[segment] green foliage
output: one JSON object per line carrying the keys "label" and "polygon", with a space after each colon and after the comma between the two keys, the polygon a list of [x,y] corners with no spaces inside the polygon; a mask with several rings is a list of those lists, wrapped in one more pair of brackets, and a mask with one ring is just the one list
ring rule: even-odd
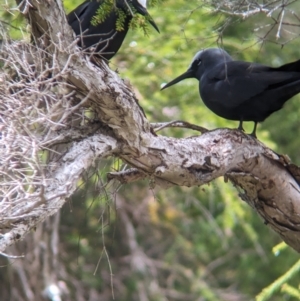
{"label": "green foliage", "polygon": [[142,16],[139,14],[135,14],[133,19],[131,20],[130,25],[130,26],[133,30],[140,29],[142,30],[145,36],[149,36],[149,25],[148,21],[150,17],[148,16]]}
{"label": "green foliage", "polygon": [[16,6],[16,5],[15,1],[11,0],[7,0],[1,4],[0,5],[0,39],[1,39],[5,38],[1,36],[4,28],[4,31],[9,33],[9,37],[12,39],[28,39],[28,37],[26,33],[26,23],[24,17],[15,10],[11,9]]}
{"label": "green foliage", "polygon": [[91,23],[95,26],[104,22],[109,15],[113,10],[117,10],[117,8],[116,8],[113,0],[104,0],[103,2],[95,13],[95,15],[92,20]]}
{"label": "green foliage", "polygon": [[[133,19],[132,19],[130,24],[132,29],[141,28],[146,36],[148,34],[148,30],[149,26],[148,22],[151,18],[149,15],[143,16],[137,13],[135,8],[131,2],[127,2],[128,8],[126,14],[123,10],[116,7],[114,0],[104,0],[103,2],[95,14],[93,18],[92,23],[94,25],[100,24],[105,21],[110,13],[115,12],[118,16],[116,23],[116,28],[118,32],[124,30],[125,20],[126,22],[126,16],[129,14],[133,15]],[[161,1],[156,0],[151,2],[152,5],[156,5]]]}
{"label": "green foliage", "polygon": [[270,299],[276,292],[282,288],[282,291],[287,293],[292,296],[296,297],[299,301],[300,299],[300,291],[286,284],[292,278],[299,275],[300,269],[300,260],[298,260],[289,270],[275,281],[269,286],[263,289],[263,291],[256,297],[256,301],[263,301],[270,300]]}
{"label": "green foliage", "polygon": [[126,14],[125,12],[121,10],[117,10],[118,19],[117,19],[116,23],[116,27],[117,31],[121,31],[124,30],[124,26],[126,18]]}
{"label": "green foliage", "polygon": [[281,288],[281,292],[285,293],[285,294],[298,300],[300,300],[300,292],[299,288],[296,288],[291,286],[286,283],[284,283]]}

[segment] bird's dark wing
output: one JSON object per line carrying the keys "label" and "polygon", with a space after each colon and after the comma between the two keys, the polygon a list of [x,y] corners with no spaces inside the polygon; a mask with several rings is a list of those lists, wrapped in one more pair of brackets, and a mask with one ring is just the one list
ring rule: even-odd
{"label": "bird's dark wing", "polygon": [[[226,103],[226,107],[235,107],[248,100],[264,92],[281,87],[297,79],[300,80],[300,73],[294,72],[288,72],[275,68],[273,68],[258,64],[239,61],[232,61],[225,64],[220,64],[211,69],[206,75],[207,78],[204,80],[206,93],[210,90],[211,97],[210,101],[220,102],[220,97],[222,102]],[[202,87],[202,79],[200,84]]]}
{"label": "bird's dark wing", "polygon": [[67,15],[69,25],[71,26],[75,23],[77,23],[79,19],[82,19],[82,17],[91,3],[89,2],[91,1],[85,1],[68,14],[68,17]]}

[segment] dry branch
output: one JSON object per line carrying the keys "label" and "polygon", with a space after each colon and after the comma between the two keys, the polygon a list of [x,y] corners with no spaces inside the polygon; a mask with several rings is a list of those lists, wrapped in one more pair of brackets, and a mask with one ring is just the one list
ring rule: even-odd
{"label": "dry branch", "polygon": [[254,16],[263,14],[266,16],[259,21],[260,22],[254,21],[258,25],[252,30],[257,39],[255,43],[259,43],[267,41],[271,41],[279,44],[283,46],[295,39],[299,37],[300,17],[295,8],[298,5],[297,0],[269,0],[263,1],[251,0],[247,1],[215,0],[202,0],[211,9],[213,13],[219,12],[223,15],[227,16],[226,20],[222,23],[218,29],[218,31],[220,38],[220,42],[222,42],[222,35],[226,28],[236,22],[250,18]]}
{"label": "dry branch", "polygon": [[[0,90],[2,95],[1,108],[2,137],[1,142],[1,197],[0,226],[2,233],[0,237],[0,252],[4,251],[7,246],[22,238],[41,221],[58,211],[75,190],[78,179],[86,169],[93,165],[95,161],[108,156],[117,156],[136,169],[127,172],[128,178],[121,174],[111,174],[111,177],[118,177],[127,180],[134,175],[150,178],[152,182],[165,187],[177,185],[190,187],[207,183],[221,176],[231,180],[239,189],[241,198],[262,216],[263,220],[296,250],[300,253],[300,193],[297,181],[299,169],[289,164],[278,155],[255,139],[237,130],[222,129],[206,132],[200,136],[183,139],[170,138],[154,134],[137,101],[133,92],[105,63],[97,67],[75,47],[72,34],[67,24],[60,1],[49,0],[40,2],[32,1],[33,8],[28,8],[28,17],[32,26],[36,47],[24,47],[14,56],[7,55],[16,45],[6,44],[6,53],[2,59],[5,63]],[[93,115],[93,120],[88,120],[85,113],[88,109]],[[42,156],[45,149],[49,152],[47,156]]]}

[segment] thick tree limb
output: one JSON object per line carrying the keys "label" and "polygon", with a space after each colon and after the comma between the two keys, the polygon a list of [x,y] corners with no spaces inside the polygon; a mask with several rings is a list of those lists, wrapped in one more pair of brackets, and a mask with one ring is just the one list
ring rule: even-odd
{"label": "thick tree limb", "polygon": [[69,151],[56,165],[53,172],[49,172],[48,177],[40,191],[34,194],[28,196],[27,206],[22,207],[9,214],[8,211],[1,212],[0,224],[1,228],[12,228],[6,233],[0,234],[0,248],[1,252],[7,247],[22,238],[38,224],[59,210],[65,202],[68,197],[75,191],[77,182],[83,172],[91,166],[97,158],[106,157],[113,154],[116,149],[117,144],[115,140],[109,137],[101,135],[97,135],[86,139],[78,143],[74,143]]}
{"label": "thick tree limb", "polygon": [[[200,136],[183,139],[178,139],[155,135],[151,130],[151,126],[145,117],[132,91],[124,83],[115,72],[111,71],[107,65],[95,66],[75,48],[67,47],[73,43],[71,31],[67,29],[66,20],[59,2],[49,0],[40,2],[32,1],[33,6],[37,9],[29,9],[29,18],[33,27],[40,25],[33,32],[38,42],[41,36],[45,39],[40,45],[52,45],[48,49],[51,63],[79,95],[87,99],[84,103],[84,107],[89,107],[103,127],[96,133],[89,133],[86,137],[80,136],[80,140],[64,151],[65,155],[49,162],[49,167],[44,169],[46,181],[35,185],[36,194],[30,196],[29,206],[14,211],[5,218],[0,214],[0,222],[9,229],[0,238],[0,252],[15,241],[22,238],[30,229],[60,208],[68,197],[75,191],[77,181],[84,170],[91,166],[95,160],[109,156],[117,156],[135,168],[135,174],[149,177],[152,182],[166,188],[176,185],[189,187],[210,182],[218,177],[223,176],[233,182],[239,189],[240,195],[264,220],[276,232],[294,249],[300,252],[300,193],[299,186],[293,174],[299,174],[299,169],[286,163],[282,158],[255,139],[237,130],[222,129],[206,132]],[[53,151],[55,143],[46,146]],[[69,120],[64,119],[67,125]],[[71,114],[77,113],[71,110]]]}

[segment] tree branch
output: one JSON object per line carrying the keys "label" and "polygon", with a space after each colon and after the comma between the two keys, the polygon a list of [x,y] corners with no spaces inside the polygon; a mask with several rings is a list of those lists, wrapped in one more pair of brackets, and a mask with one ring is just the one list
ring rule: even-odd
{"label": "tree branch", "polygon": [[[53,172],[49,171],[43,186],[35,193],[28,195],[27,199],[22,201],[28,206],[23,206],[12,211],[12,204],[0,213],[0,225],[2,229],[10,229],[6,234],[0,234],[0,253],[8,246],[23,238],[29,232],[39,223],[55,213],[60,209],[65,202],[66,198],[70,197],[77,188],[76,184],[82,173],[90,167],[97,158],[102,158],[112,155],[116,148],[117,144],[115,140],[109,137],[99,134],[86,139],[73,145],[66,155],[61,158],[56,164],[52,166]],[[3,201],[1,205],[6,205]]]}

